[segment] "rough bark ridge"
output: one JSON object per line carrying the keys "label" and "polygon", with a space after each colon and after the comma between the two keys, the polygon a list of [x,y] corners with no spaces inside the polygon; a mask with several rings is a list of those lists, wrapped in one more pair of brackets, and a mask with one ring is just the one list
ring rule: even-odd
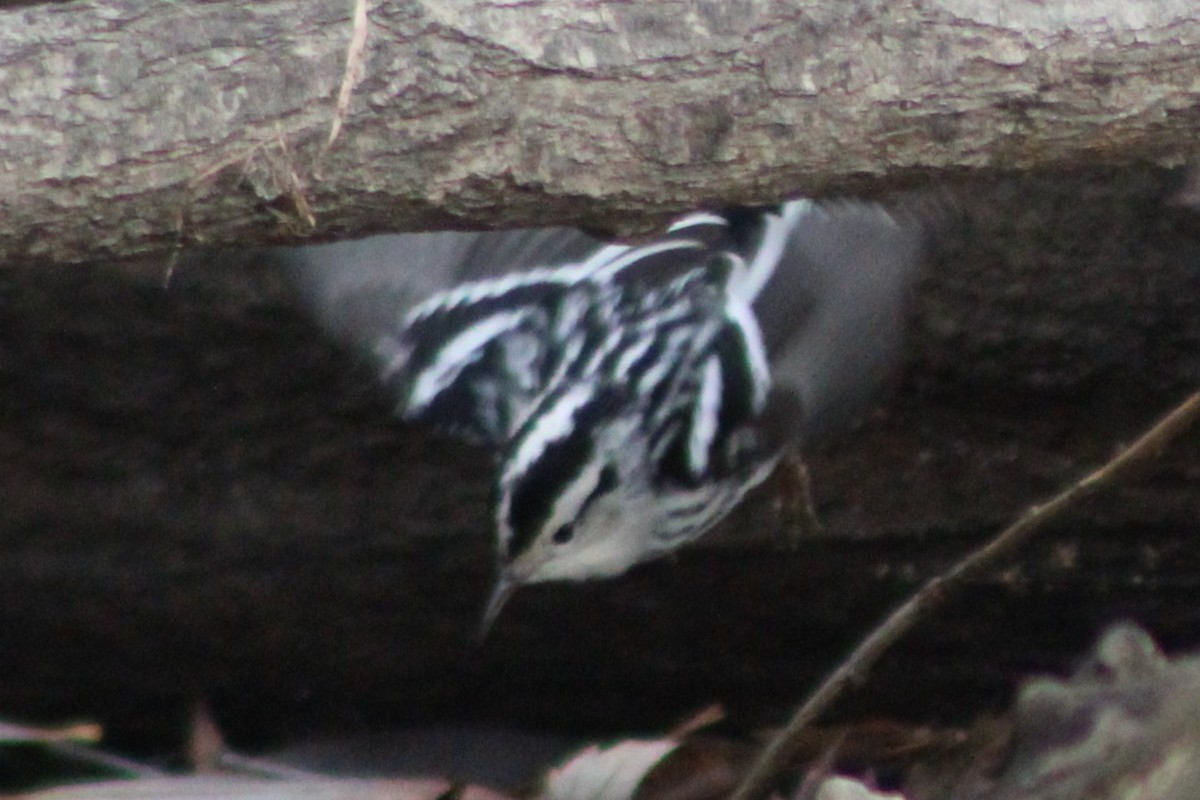
{"label": "rough bark ridge", "polygon": [[[934,171],[1179,160],[1192,154],[1200,112],[1200,12],[1187,0],[1002,5],[974,0],[827,2],[823,0],[686,0],[636,4],[566,0],[504,4],[467,0],[369,3],[365,47],[348,1],[168,4],[140,0],[0,7],[0,127],[6,132],[0,183],[0,263],[71,261],[161,251],[178,241],[238,244],[312,233],[325,237],[383,229],[574,222],[609,230],[626,228],[634,218],[711,203],[884,187]],[[336,117],[341,133],[328,145]]]}

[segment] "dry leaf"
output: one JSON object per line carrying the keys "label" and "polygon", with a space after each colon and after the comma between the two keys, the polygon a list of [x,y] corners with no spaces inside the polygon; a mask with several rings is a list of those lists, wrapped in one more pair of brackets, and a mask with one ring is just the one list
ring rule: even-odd
{"label": "dry leaf", "polygon": [[817,790],[814,800],[905,800],[903,795],[892,793],[881,793],[875,791],[859,781],[843,777],[832,777],[824,781]]}
{"label": "dry leaf", "polygon": [[753,753],[749,746],[706,737],[697,737],[684,742],[651,769],[636,791],[636,800],[721,800],[730,794],[751,758]]}
{"label": "dry leaf", "polygon": [[627,740],[606,748],[593,745],[572,757],[565,765],[548,773],[543,796],[544,800],[631,800],[642,781],[653,768],[679,745],[675,740],[663,739],[646,741]]}

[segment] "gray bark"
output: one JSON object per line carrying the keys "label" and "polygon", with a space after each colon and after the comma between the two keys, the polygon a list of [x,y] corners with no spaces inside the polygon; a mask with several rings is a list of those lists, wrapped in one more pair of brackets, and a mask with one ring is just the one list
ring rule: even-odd
{"label": "gray bark", "polygon": [[[1176,163],[1192,154],[1200,104],[1200,12],[1186,0],[1102,1],[1069,4],[788,0],[698,0],[629,4],[573,0],[504,4],[466,0],[369,3],[363,57],[347,59],[356,32],[349,0],[163,4],[142,0],[0,7],[0,130],[4,130],[0,182],[0,262],[73,261],[161,252],[182,241],[225,245],[430,227],[579,223],[606,231],[644,226],[648,216],[707,204],[879,189],[969,171],[1127,163],[1136,160]],[[341,133],[327,146],[336,117]]]}

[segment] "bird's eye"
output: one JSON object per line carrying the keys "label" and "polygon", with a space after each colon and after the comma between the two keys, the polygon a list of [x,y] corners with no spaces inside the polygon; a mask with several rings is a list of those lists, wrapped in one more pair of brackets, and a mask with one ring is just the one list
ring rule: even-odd
{"label": "bird's eye", "polygon": [[552,537],[552,541],[556,544],[565,544],[571,541],[574,535],[574,527],[569,524],[564,524],[555,531]]}

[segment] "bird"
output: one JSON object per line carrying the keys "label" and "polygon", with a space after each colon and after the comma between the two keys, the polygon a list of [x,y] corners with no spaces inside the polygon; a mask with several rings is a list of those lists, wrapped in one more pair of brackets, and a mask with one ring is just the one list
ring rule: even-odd
{"label": "bird", "polygon": [[605,579],[702,537],[772,473],[786,451],[837,428],[861,408],[900,363],[906,303],[923,257],[922,226],[871,203],[799,199],[762,207],[690,212],[673,221],[661,234],[637,243],[610,243],[571,228],[399,234],[291,249],[278,255],[304,302],[332,335],[369,353],[399,418],[490,449],[496,458],[493,509],[498,566],[496,583],[483,613],[481,631],[488,631],[514,590],[531,582]]}

